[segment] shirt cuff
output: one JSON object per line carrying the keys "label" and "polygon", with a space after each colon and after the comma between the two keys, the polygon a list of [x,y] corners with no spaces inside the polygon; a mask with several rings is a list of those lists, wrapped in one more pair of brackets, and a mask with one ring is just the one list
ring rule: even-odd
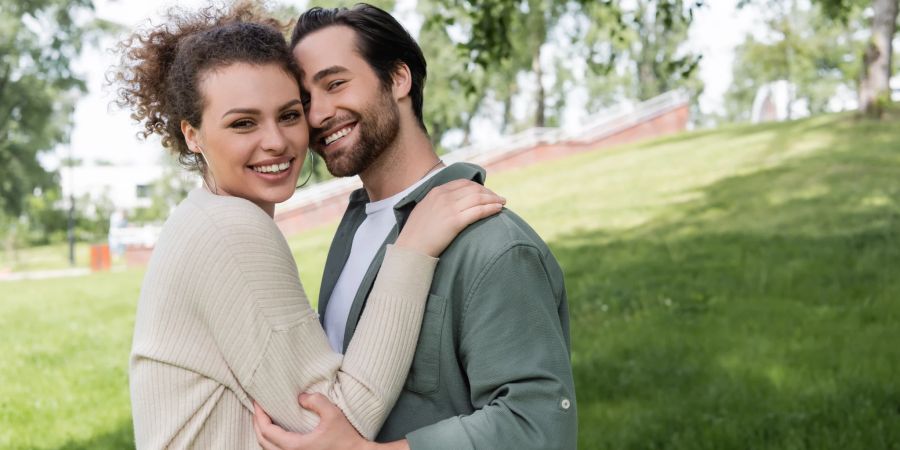
{"label": "shirt cuff", "polygon": [[373,292],[392,292],[394,297],[412,297],[420,301],[421,293],[429,291],[436,266],[439,259],[414,251],[391,245],[387,245],[385,257],[373,287]]}

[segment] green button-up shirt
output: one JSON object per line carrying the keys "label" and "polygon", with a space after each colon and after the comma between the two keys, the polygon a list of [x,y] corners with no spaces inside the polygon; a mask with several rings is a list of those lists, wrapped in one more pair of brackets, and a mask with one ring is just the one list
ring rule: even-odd
{"label": "green button-up shirt", "polygon": [[[412,449],[576,449],[577,419],[573,378],[571,369],[568,309],[562,271],[546,244],[521,218],[505,208],[501,213],[478,222],[465,229],[442,254],[435,273],[414,360],[403,391],[377,438],[381,442],[407,438]],[[398,225],[391,231],[364,278],[349,313],[344,342],[345,348],[351,339],[384,256],[384,246],[394,242],[416,203],[434,187],[456,179],[470,179],[483,183],[486,174],[481,167],[460,162],[445,168],[394,206]],[[365,218],[366,191],[361,189],[351,194],[350,202],[333,241],[326,264],[319,300],[320,317],[324,316],[332,291],[349,255],[354,234]]]}

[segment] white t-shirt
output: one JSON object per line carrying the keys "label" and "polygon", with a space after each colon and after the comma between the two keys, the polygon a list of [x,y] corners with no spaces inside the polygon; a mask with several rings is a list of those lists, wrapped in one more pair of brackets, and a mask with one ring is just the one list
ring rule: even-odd
{"label": "white t-shirt", "polygon": [[441,170],[440,168],[432,171],[418,181],[401,192],[388,198],[366,204],[366,218],[358,228],[353,238],[350,254],[330,296],[325,313],[324,326],[331,348],[338,353],[343,353],[344,337],[347,319],[354,299],[365,275],[379,249],[397,222],[393,207],[414,190]]}

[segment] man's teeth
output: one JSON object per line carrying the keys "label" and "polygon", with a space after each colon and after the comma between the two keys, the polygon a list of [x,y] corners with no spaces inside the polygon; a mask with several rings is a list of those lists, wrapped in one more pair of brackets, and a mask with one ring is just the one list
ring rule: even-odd
{"label": "man's teeth", "polygon": [[324,142],[327,145],[348,134],[352,131],[352,127],[346,127],[326,137]]}
{"label": "man's teeth", "polygon": [[286,170],[290,167],[290,162],[286,162],[279,164],[268,165],[262,166],[254,166],[251,168],[255,171],[262,173],[273,173],[280,172]]}

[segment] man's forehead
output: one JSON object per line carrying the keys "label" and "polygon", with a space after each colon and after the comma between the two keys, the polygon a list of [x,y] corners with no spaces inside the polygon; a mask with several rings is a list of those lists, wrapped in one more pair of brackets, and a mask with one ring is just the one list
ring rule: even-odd
{"label": "man's forehead", "polygon": [[293,55],[297,62],[304,80],[317,80],[322,78],[319,74],[324,71],[335,73],[337,67],[346,71],[351,71],[362,58],[357,45],[355,31],[348,27],[340,25],[333,25],[313,32],[299,41],[294,48]]}

